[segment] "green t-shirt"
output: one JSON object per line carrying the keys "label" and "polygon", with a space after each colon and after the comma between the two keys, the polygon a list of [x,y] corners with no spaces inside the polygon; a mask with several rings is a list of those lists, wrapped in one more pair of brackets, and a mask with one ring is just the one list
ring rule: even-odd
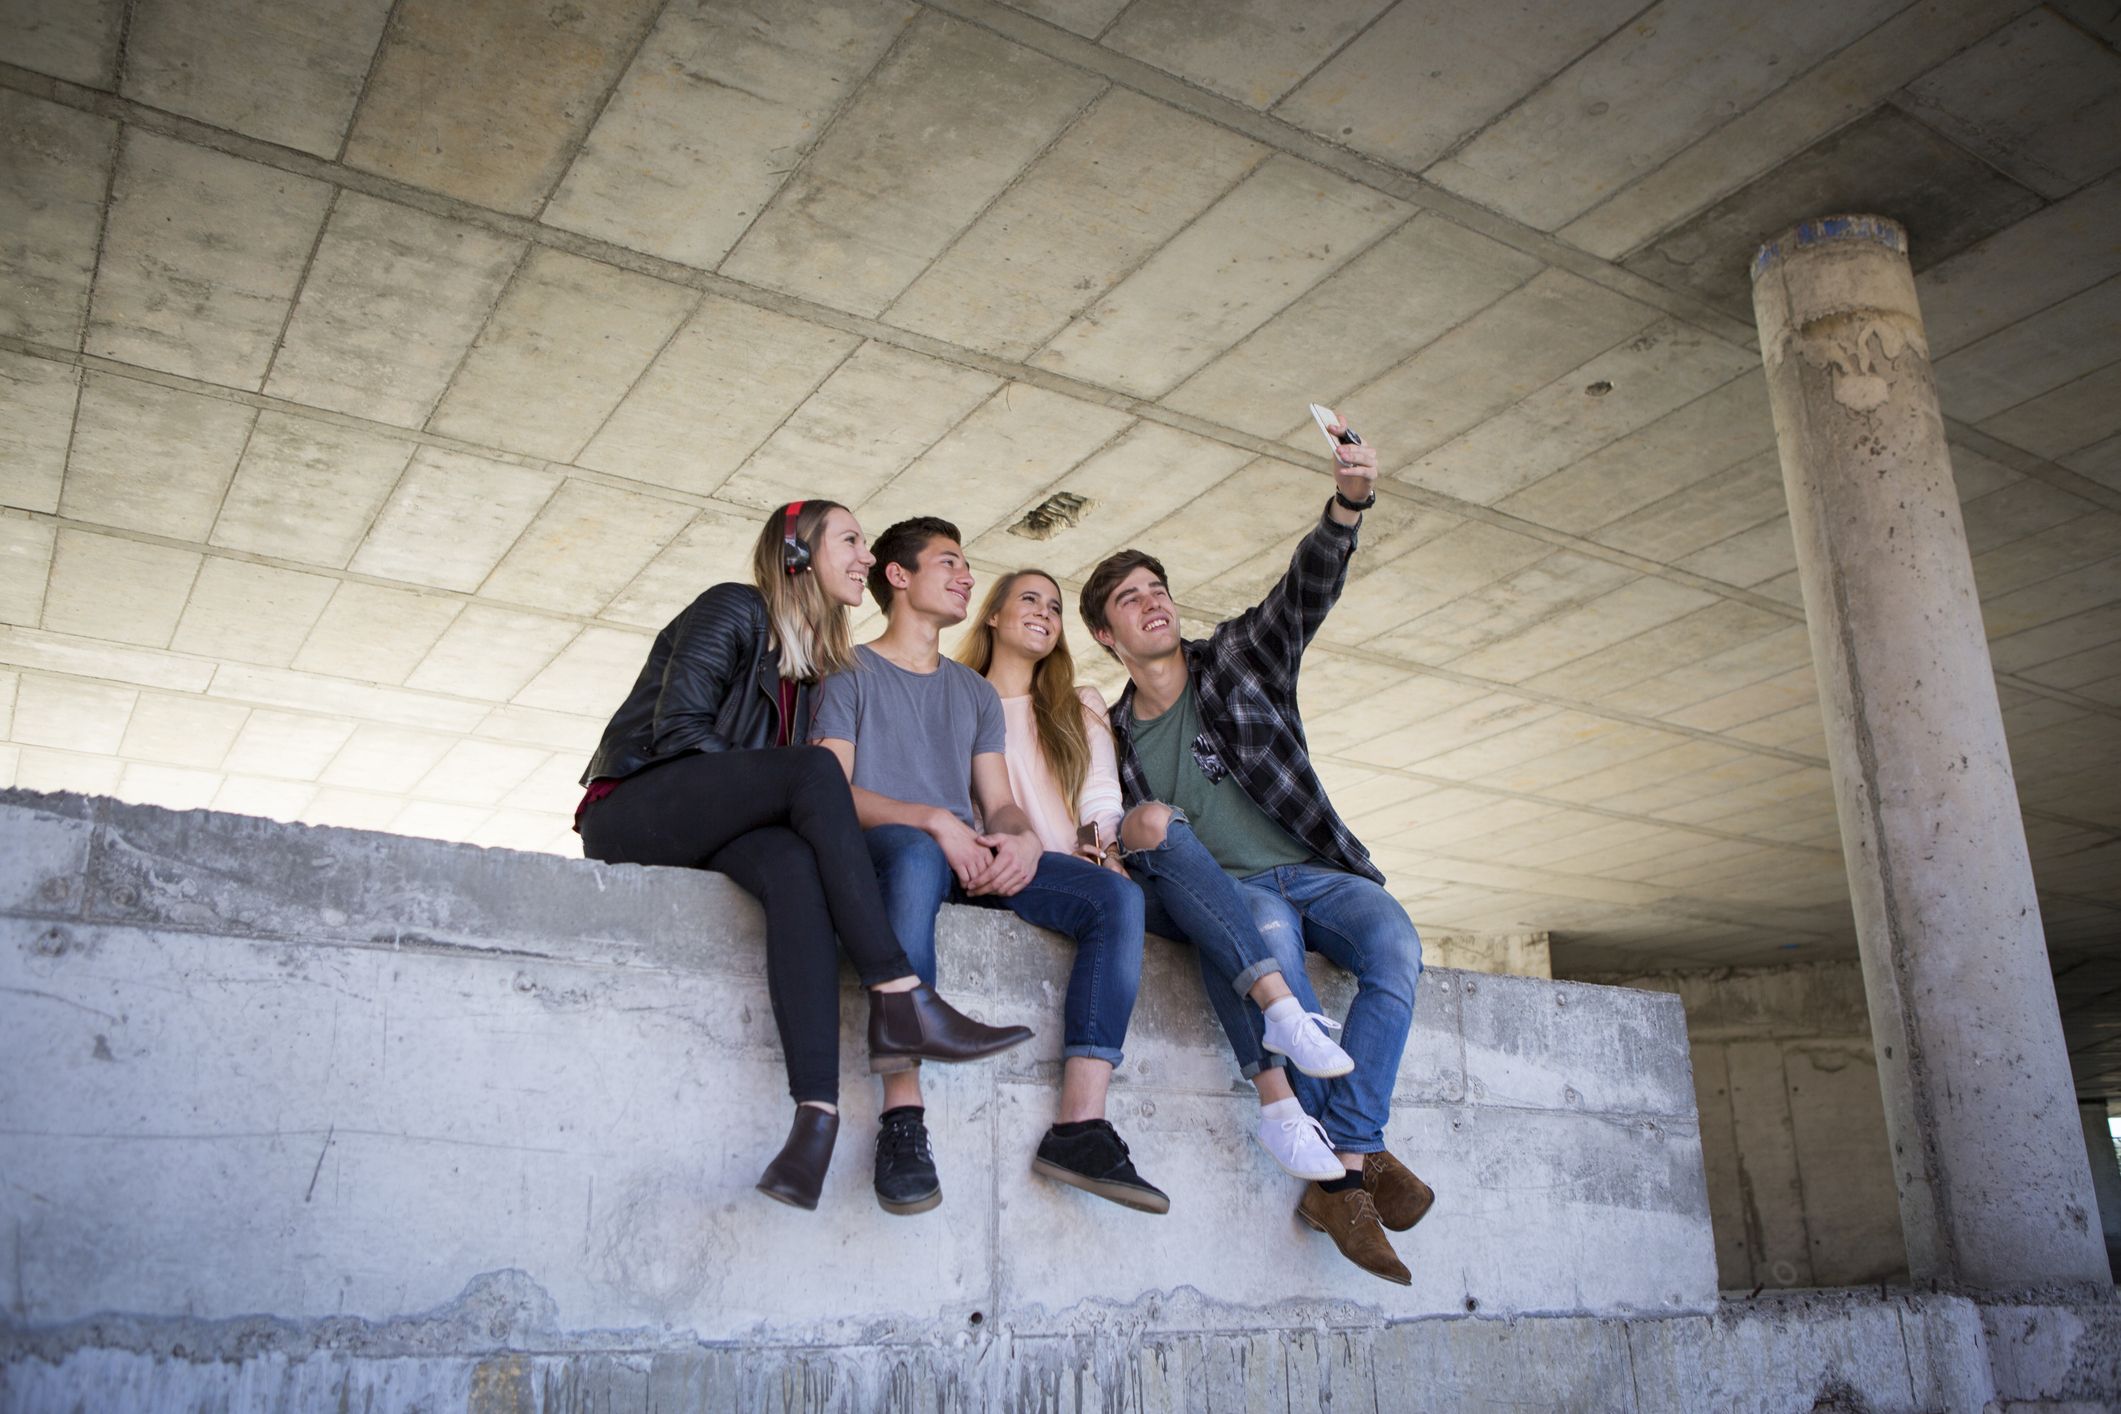
{"label": "green t-shirt", "polygon": [[1161,715],[1147,721],[1133,717],[1132,743],[1153,798],[1176,807],[1186,815],[1193,831],[1224,871],[1238,879],[1280,866],[1311,862],[1316,856],[1259,808],[1228,772],[1212,784],[1193,757],[1192,745],[1200,730],[1197,705],[1190,681],[1178,701]]}

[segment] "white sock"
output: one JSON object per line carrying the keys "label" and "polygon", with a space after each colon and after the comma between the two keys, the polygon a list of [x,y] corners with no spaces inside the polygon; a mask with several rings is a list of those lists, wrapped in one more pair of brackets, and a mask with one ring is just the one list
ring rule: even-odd
{"label": "white sock", "polygon": [[1263,1121],[1278,1122],[1284,1120],[1301,1118],[1304,1112],[1298,1099],[1292,1096],[1278,1101],[1262,1104],[1260,1113]]}
{"label": "white sock", "polygon": [[1284,996],[1268,1006],[1263,1013],[1265,1018],[1283,1025],[1292,1025],[1303,1013],[1300,1004],[1292,994]]}

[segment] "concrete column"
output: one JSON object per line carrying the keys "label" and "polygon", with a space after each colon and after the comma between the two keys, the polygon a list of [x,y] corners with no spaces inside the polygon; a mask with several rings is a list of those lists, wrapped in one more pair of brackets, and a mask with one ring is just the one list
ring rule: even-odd
{"label": "concrete column", "polygon": [[2109,1103],[2103,1100],[2080,1103],[2080,1114],[2110,1271],[2117,1281],[2121,1281],[2121,1162],[2118,1162],[2110,1121]]}
{"label": "concrete column", "polygon": [[1911,1275],[1986,1287],[2107,1280],[2106,1263],[2000,711],[1903,230],[1890,220],[1858,216],[1807,221],[1762,248],[1754,264],[1755,306],[1807,611]]}

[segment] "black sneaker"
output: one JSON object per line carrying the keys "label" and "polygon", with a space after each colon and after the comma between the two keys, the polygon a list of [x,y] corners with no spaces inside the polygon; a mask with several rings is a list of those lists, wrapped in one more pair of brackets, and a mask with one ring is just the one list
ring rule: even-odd
{"label": "black sneaker", "polygon": [[911,1215],[934,1209],[942,1202],[939,1181],[922,1112],[917,1108],[885,1113],[877,1139],[874,1182],[878,1202],[889,1213]]}
{"label": "black sneaker", "polygon": [[1048,1130],[1040,1143],[1032,1169],[1039,1174],[1077,1187],[1124,1206],[1160,1215],[1169,1212],[1169,1196],[1138,1176],[1130,1160],[1128,1148],[1107,1120],[1087,1121],[1089,1127],[1076,1134],[1059,1135],[1057,1126]]}

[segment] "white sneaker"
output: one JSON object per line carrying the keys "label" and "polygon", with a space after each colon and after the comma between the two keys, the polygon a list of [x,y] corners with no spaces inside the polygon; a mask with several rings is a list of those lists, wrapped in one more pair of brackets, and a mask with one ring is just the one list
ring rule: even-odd
{"label": "white sneaker", "polygon": [[1262,1044],[1265,1050],[1284,1056],[1303,1074],[1316,1078],[1333,1078],[1349,1074],[1355,1068],[1351,1057],[1325,1034],[1326,1028],[1341,1029],[1340,1024],[1320,1013],[1304,1013],[1292,1002],[1281,1021],[1266,1015]]}
{"label": "white sneaker", "polygon": [[1273,1117],[1263,1112],[1257,1135],[1260,1144],[1283,1170],[1294,1177],[1321,1183],[1343,1177],[1346,1169],[1331,1147],[1319,1122],[1299,1108],[1292,1117]]}

